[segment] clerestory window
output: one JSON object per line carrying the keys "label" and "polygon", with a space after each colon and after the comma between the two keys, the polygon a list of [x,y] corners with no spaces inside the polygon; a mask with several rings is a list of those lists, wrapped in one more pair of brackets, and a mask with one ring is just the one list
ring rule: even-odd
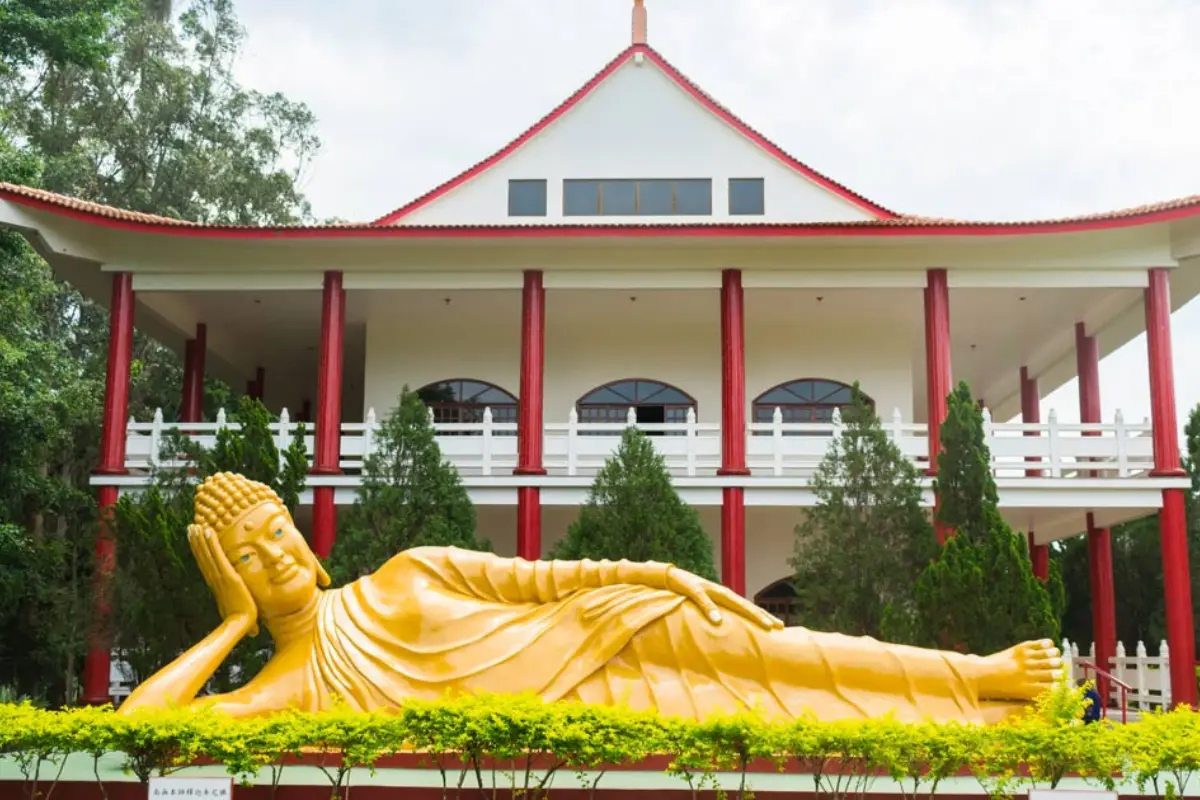
{"label": "clerestory window", "polygon": [[563,209],[564,216],[703,216],[712,214],[712,179],[620,179],[616,180],[564,180]]}

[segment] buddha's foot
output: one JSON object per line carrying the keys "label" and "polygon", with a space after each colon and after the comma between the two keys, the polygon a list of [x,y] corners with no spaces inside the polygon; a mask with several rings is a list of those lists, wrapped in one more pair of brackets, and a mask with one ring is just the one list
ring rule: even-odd
{"label": "buddha's foot", "polygon": [[979,660],[977,677],[979,700],[1033,700],[1051,687],[1061,676],[1063,663],[1059,651],[1050,640],[1038,640],[1017,645],[1007,650]]}

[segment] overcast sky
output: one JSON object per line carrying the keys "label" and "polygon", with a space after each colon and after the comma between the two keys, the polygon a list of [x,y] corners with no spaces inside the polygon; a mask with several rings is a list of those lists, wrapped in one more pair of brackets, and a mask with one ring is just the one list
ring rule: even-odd
{"label": "overcast sky", "polygon": [[[1128,207],[1200,192],[1200,3],[1195,0],[647,0],[650,43],[711,95],[801,160],[886,207],[906,213],[983,219],[1039,218]],[[324,147],[304,185],[318,216],[368,221],[395,208],[495,151],[571,94],[630,42],[630,0],[236,0],[249,39],[238,76],[256,89],[281,91],[313,108]],[[1119,406],[1132,421],[1150,414],[1144,338],[1140,337],[1101,363],[1102,401],[1106,420]],[[1200,341],[1200,303],[1194,302],[1173,316],[1180,422],[1200,398],[1200,372],[1192,368]],[[1045,400],[1065,420],[1079,419],[1074,381]]]}

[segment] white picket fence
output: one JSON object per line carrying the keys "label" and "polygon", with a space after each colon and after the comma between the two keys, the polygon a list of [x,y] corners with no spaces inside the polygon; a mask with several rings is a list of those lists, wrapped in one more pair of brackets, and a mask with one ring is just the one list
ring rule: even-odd
{"label": "white picket fence", "polygon": [[[1144,711],[1156,708],[1169,708],[1171,701],[1171,693],[1169,663],[1169,649],[1166,641],[1160,642],[1158,656],[1150,656],[1144,643],[1139,641],[1131,657],[1122,642],[1118,642],[1115,655],[1107,667],[1101,667],[1115,679],[1129,686],[1126,698],[1127,708],[1131,711]],[[1063,655],[1068,664],[1072,679],[1077,681],[1086,678],[1095,678],[1095,674],[1086,670],[1080,662],[1085,661],[1095,664],[1095,644],[1091,645],[1087,654],[1082,656],[1078,645],[1064,639],[1062,646]],[[1121,701],[1121,688],[1112,684],[1109,693],[1109,708],[1119,708]]]}
{"label": "white picket fence", "polygon": [[[1127,424],[1119,410],[1111,423],[1059,423],[1053,411],[1044,423],[994,423],[985,410],[985,434],[996,476],[1023,476],[1032,468],[1053,479],[1087,476],[1128,478],[1147,475],[1154,465],[1150,422]],[[717,423],[700,423],[691,409],[684,423],[637,424],[634,408],[624,421],[580,422],[575,408],[569,411],[566,422],[549,422],[544,425],[544,465],[550,475],[593,476],[616,448],[623,429],[633,425],[652,435],[656,449],[663,455],[673,476],[715,476],[721,460],[721,426]],[[772,421],[748,424],[747,462],[754,475],[778,477],[809,477],[845,426],[836,412],[831,423],[784,423],[781,410],[776,408]],[[509,475],[517,464],[516,422],[494,422],[490,409],[485,409],[481,423],[436,423],[437,440],[445,458],[465,476]],[[160,461],[161,447],[169,430],[182,430],[205,447],[212,447],[219,429],[236,427],[221,410],[215,423],[167,423],[159,410],[151,422],[128,421],[125,468],[137,473],[159,466],[181,466]],[[341,424],[340,468],[347,474],[359,474],[379,427],[373,408],[364,421]],[[927,425],[903,421],[898,409],[882,426],[904,454],[921,468],[927,465]],[[285,408],[271,430],[282,450],[290,444],[298,428]],[[314,448],[310,425],[305,440],[310,459]]]}

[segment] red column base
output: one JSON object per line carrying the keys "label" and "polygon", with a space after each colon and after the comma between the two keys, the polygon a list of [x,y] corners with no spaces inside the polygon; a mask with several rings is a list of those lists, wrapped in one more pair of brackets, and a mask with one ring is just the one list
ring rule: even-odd
{"label": "red column base", "polygon": [[536,487],[517,487],[517,557],[534,562],[541,558],[541,518],[540,489]]}
{"label": "red column base", "polygon": [[1195,639],[1188,556],[1184,489],[1168,489],[1163,491],[1163,505],[1159,515],[1166,606],[1167,638],[1170,654],[1171,691],[1173,704],[1196,707],[1197,703],[1197,681],[1195,669]]}
{"label": "red column base", "polygon": [[115,542],[104,520],[118,500],[118,488],[113,486],[103,486],[97,490],[97,503],[101,519],[95,544],[96,568],[93,589],[97,600],[92,620],[91,640],[83,671],[82,701],[89,705],[106,705],[111,703],[110,686],[110,654],[105,630],[108,612],[107,592],[115,562]]}
{"label": "red column base", "polygon": [[315,487],[313,491],[313,508],[312,543],[314,553],[323,560],[329,557],[336,540],[336,530],[337,520],[335,500],[333,487]]}
{"label": "red column base", "polygon": [[721,512],[721,570],[722,582],[726,587],[740,595],[745,596],[745,514],[744,489],[740,487],[725,487],[723,491],[723,500]]}
{"label": "red column base", "polygon": [[1032,572],[1041,582],[1047,582],[1049,578],[1049,561],[1050,551],[1048,545],[1039,545],[1034,542],[1034,535],[1032,531],[1028,534]]}

